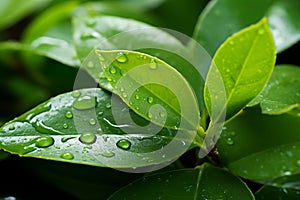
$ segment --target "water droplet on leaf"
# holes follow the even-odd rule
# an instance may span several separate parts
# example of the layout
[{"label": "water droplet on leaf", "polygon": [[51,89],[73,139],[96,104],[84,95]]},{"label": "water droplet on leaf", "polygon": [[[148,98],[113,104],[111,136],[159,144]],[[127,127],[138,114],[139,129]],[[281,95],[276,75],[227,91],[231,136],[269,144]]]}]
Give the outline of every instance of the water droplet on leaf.
[{"label": "water droplet on leaf", "polygon": [[79,90],[76,90],[72,92],[72,96],[75,98],[76,98],[80,97],[81,93]]},{"label": "water droplet on leaf", "polygon": [[95,125],[96,123],[96,121],[93,117],[92,120],[91,118],[89,122],[90,124],[91,125]]},{"label": "water droplet on leaf", "polygon": [[54,139],[51,137],[47,136],[44,136],[37,138],[35,144],[37,147],[44,148],[48,147],[54,144]]},{"label": "water droplet on leaf", "polygon": [[148,103],[152,104],[154,100],[153,97],[148,97],[147,100]]},{"label": "water droplet on leaf", "polygon": [[153,58],[152,58],[150,62],[150,69],[154,69],[153,70],[157,69],[157,64]]},{"label": "water droplet on leaf", "polygon": [[140,97],[137,93],[135,96],[136,101],[137,100],[141,99],[140,98]]},{"label": "water droplet on leaf", "polygon": [[115,67],[113,66],[111,66],[109,70],[110,73],[112,74],[116,74],[117,71]]},{"label": "water droplet on leaf", "polygon": [[81,134],[81,136],[79,138],[79,140],[83,143],[87,144],[91,144],[95,142],[97,138],[96,139],[96,135],[90,132],[88,132]]},{"label": "water droplet on leaf", "polygon": [[226,139],[226,143],[229,145],[233,145],[234,143],[233,139],[229,137],[229,138]]},{"label": "water droplet on leaf", "polygon": [[91,61],[90,60],[87,64],[87,67],[91,69],[92,68],[94,68],[94,63]]},{"label": "water droplet on leaf", "polygon": [[11,131],[15,129],[15,127],[16,126],[12,125],[10,126],[9,127],[10,132]]},{"label": "water droplet on leaf", "polygon": [[70,119],[74,116],[73,115],[71,111],[67,111],[69,112],[66,112],[65,117],[69,119]]},{"label": "water droplet on leaf", "polygon": [[69,128],[68,127],[68,126],[65,122],[63,125],[64,130],[65,129]]},{"label": "water droplet on leaf", "polygon": [[119,53],[117,58],[115,59],[120,63],[124,63],[128,61],[128,59],[126,55],[122,53]]},{"label": "water droplet on leaf", "polygon": [[82,110],[94,108],[96,105],[96,101],[95,97],[87,96],[83,96],[78,98],[73,102],[73,107],[78,110]]},{"label": "water droplet on leaf", "polygon": [[105,157],[109,157],[107,158],[115,156],[115,153],[110,151],[108,151],[101,154],[101,155]]},{"label": "water droplet on leaf", "polygon": [[128,150],[131,146],[131,145],[130,141],[129,141],[125,139],[121,139],[123,140],[119,140],[116,145],[118,145],[116,146],[124,150]]},{"label": "water droplet on leaf", "polygon": [[111,108],[111,104],[109,103],[108,103],[104,106],[108,109]]},{"label": "water droplet on leaf", "polygon": [[70,160],[74,159],[74,155],[72,153],[66,152],[65,154],[64,152],[61,156],[61,158],[65,159]]}]

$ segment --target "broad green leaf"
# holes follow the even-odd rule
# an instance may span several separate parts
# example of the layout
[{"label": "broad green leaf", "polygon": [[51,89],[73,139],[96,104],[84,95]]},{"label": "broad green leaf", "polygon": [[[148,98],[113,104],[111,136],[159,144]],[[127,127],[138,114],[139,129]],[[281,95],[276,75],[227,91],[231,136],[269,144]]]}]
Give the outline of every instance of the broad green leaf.
[{"label": "broad green leaf", "polygon": [[[198,118],[199,114],[196,100],[191,88],[182,75],[169,65],[158,58],[142,53],[131,51],[107,51],[95,50],[103,67],[104,75],[112,87],[114,93],[118,94],[133,110],[144,118],[155,123],[166,127],[178,129],[180,127],[185,130],[197,130]],[[159,105],[163,107],[154,109],[153,105]],[[151,106],[153,109],[151,112]]]},{"label": "broad green leaf", "polygon": [[23,42],[30,43],[39,38],[44,36],[64,40],[70,43],[72,40],[72,33],[71,28],[70,19],[74,10],[78,5],[78,1],[66,1],[68,2],[59,3],[49,8],[43,12],[36,18],[32,21],[26,29],[23,38]]},{"label": "broad green leaf", "polygon": [[[102,50],[133,50],[145,53],[159,58],[173,67],[182,74],[191,85],[196,95],[201,111],[204,109],[203,90],[204,85],[200,71],[206,71],[211,60],[208,54],[201,49],[193,59],[192,54],[181,42],[171,35],[164,31],[141,22],[123,18],[107,16],[102,16],[88,17],[84,17],[74,18],[73,22],[74,32],[74,41],[76,49],[81,60],[87,59],[83,64],[85,68],[90,58],[93,62],[94,58],[86,57],[90,54],[93,57],[95,47]],[[108,81],[98,76],[98,73],[94,73],[89,70],[87,70],[92,77],[100,84],[100,86],[111,91]],[[92,27],[86,22],[90,22],[94,22]],[[102,66],[99,65],[98,68]],[[203,74],[204,77],[205,72]]]},{"label": "broad green leaf", "polygon": [[291,113],[300,116],[300,68],[296,66],[286,65],[278,65],[275,69],[268,84],[260,95],[250,103],[250,107],[257,104],[260,104],[263,114],[267,114],[276,115],[286,113]]},{"label": "broad green leaf", "polygon": [[238,31],[257,21],[265,16],[269,19],[269,24],[275,40],[277,52],[281,52],[299,41],[300,37],[300,27],[298,21],[300,15],[298,11],[300,7],[300,4],[298,0],[263,0],[265,1],[257,0],[250,1],[230,0],[214,0],[209,3],[200,16],[194,32],[194,38],[212,55],[213,55],[226,38]]},{"label": "broad green leaf", "polygon": [[[119,107],[112,107],[111,95],[99,89],[96,88],[92,89],[83,89],[60,95],[49,100],[39,105],[26,113],[3,125],[0,131],[0,147],[4,150],[22,156],[36,157],[40,158],[91,165],[126,168],[144,166],[163,163],[175,159],[181,155],[164,152],[168,150],[166,147],[170,142],[178,148],[182,147],[189,148],[184,141],[174,138],[176,131],[154,126],[150,126],[156,130],[157,134],[150,135],[153,129],[147,129],[147,134],[126,134],[121,129],[125,127],[131,129],[136,130],[136,123],[140,126],[148,125],[148,122],[134,113]],[[114,117],[113,112],[124,120],[124,124],[116,124]],[[132,118],[132,121],[125,122],[129,113]],[[119,100],[120,106],[124,105]]]},{"label": "broad green leaf", "polygon": [[247,187],[240,179],[221,169],[205,164],[195,169],[187,169],[155,174],[153,175],[147,176],[132,183],[118,191],[109,198],[109,200],[130,199],[140,199],[151,200],[155,199],[176,200],[188,200],[192,199],[196,200],[209,199],[254,199],[254,197]]},{"label": "broad green leaf", "polygon": [[299,182],[300,178],[299,174],[297,175],[284,177],[268,182],[254,194],[257,200],[270,199],[277,199],[288,200],[299,199],[300,195],[300,186]]},{"label": "broad green leaf", "polygon": [[[263,90],[269,79],[273,70],[275,61],[275,48],[271,32],[268,27],[267,21],[265,18],[256,24],[250,26],[228,38],[218,50],[213,59],[213,63],[206,79],[205,96],[206,107],[212,116],[212,110],[219,110],[218,112],[223,113],[226,108],[226,117],[227,119],[233,116],[242,109]],[[226,99],[224,105],[217,105],[218,101],[222,101],[220,97],[225,96],[224,92],[226,92]],[[222,81],[225,87],[219,86]]]},{"label": "broad green leaf", "polygon": [[25,172],[26,172],[32,177],[36,177],[46,183],[53,187],[62,191],[66,194],[72,195],[73,199],[106,199],[118,189],[141,177],[144,174],[135,174],[122,172],[114,169],[104,168],[82,165],[76,165],[71,163],[57,162],[47,160],[37,159],[26,159],[27,162],[23,162],[21,163]]},{"label": "broad green leaf", "polygon": [[54,38],[46,37],[40,37],[34,41],[30,44],[24,44],[16,42],[4,42],[0,43],[0,51],[14,50],[31,53],[34,54],[47,57],[67,65],[72,66],[78,66],[80,65],[79,60],[75,57],[76,53],[74,48],[70,44],[63,40]]},{"label": "broad green leaf", "polygon": [[247,179],[256,180],[270,180],[278,177],[287,176],[300,173],[300,119],[294,116],[286,114],[276,116],[262,115],[260,110],[255,107],[246,109],[237,117],[233,119],[225,125],[220,139],[217,144],[218,151],[222,161],[233,173]]},{"label": "broad green leaf", "polygon": [[0,19],[1,17],[0,29],[3,29],[15,23],[19,20],[20,20],[24,17],[37,9],[38,9],[48,4],[50,0],[42,0],[44,1],[36,0],[29,0],[25,1],[13,0],[1,0],[0,5]]}]

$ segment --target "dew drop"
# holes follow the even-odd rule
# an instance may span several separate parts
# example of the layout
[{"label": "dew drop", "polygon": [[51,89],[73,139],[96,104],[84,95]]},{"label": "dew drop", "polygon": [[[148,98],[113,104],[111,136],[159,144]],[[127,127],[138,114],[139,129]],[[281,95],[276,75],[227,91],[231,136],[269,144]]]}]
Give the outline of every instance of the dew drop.
[{"label": "dew drop", "polygon": [[147,100],[148,103],[152,104],[154,100],[153,97],[148,97]]},{"label": "dew drop", "polygon": [[137,93],[135,96],[136,101],[137,100],[141,99],[140,98],[140,97]]},{"label": "dew drop", "polygon": [[96,120],[93,118],[92,117],[89,121],[90,126],[91,125],[95,125],[96,124]]},{"label": "dew drop", "polygon": [[92,68],[94,68],[94,63],[91,61],[90,60],[87,64],[87,67],[91,69]]},{"label": "dew drop", "polygon": [[153,58],[152,58],[150,62],[150,69],[154,70],[157,69],[157,64]]},{"label": "dew drop", "polygon": [[82,110],[94,108],[96,105],[96,101],[95,97],[87,96],[83,96],[78,98],[73,102],[73,107],[78,110]]},{"label": "dew drop", "polygon": [[125,139],[121,139],[123,140],[119,140],[116,145],[118,145],[116,146],[124,150],[128,150],[129,149],[131,145],[130,141],[129,141]]},{"label": "dew drop", "polygon": [[67,111],[69,112],[66,112],[65,116],[67,119],[71,119],[73,116],[72,112],[71,111]]},{"label": "dew drop", "polygon": [[101,112],[98,112],[98,116],[102,116],[104,112],[103,111],[99,111]]},{"label": "dew drop", "polygon": [[48,147],[54,144],[54,139],[52,137],[46,136],[41,136],[43,137],[38,137],[36,140],[35,144],[37,147],[44,148]]},{"label": "dew drop", "polygon": [[108,103],[104,106],[108,109],[111,108],[111,104],[109,103]]},{"label": "dew drop", "polygon": [[15,127],[16,126],[12,125],[10,126],[9,127],[10,132],[11,131],[15,129]]},{"label": "dew drop", "polygon": [[113,66],[111,66],[109,70],[110,73],[112,74],[116,74],[117,71],[115,67]]},{"label": "dew drop", "polygon": [[128,59],[126,55],[122,53],[119,53],[117,58],[115,59],[120,63],[124,63],[128,61]]},{"label": "dew drop", "polygon": [[74,159],[74,155],[72,153],[68,152],[61,154],[61,158],[65,159],[70,160]]},{"label": "dew drop", "polygon": [[165,112],[160,112],[159,115],[162,119],[163,118],[165,117]]},{"label": "dew drop", "polygon": [[110,157],[114,157],[115,155],[115,153],[110,151],[106,151],[108,152],[105,152],[101,154],[102,156],[110,158]]},{"label": "dew drop", "polygon": [[76,138],[74,136],[72,137],[65,137],[61,138],[61,142],[65,143],[66,142],[71,139],[72,139]]},{"label": "dew drop", "polygon": [[127,93],[123,93],[122,95],[125,99],[127,97]]},{"label": "dew drop", "polygon": [[226,143],[229,145],[233,145],[234,143],[233,139],[229,137],[229,138],[226,139]]},{"label": "dew drop", "polygon": [[125,91],[124,87],[120,87],[120,91],[123,92]]},{"label": "dew drop", "polygon": [[96,21],[94,19],[90,19],[85,22],[86,26],[90,27],[94,27],[96,23]]},{"label": "dew drop", "polygon": [[96,135],[90,132],[86,132],[86,133],[81,134],[79,138],[80,142],[87,144],[91,144],[95,142],[96,140]]},{"label": "dew drop", "polygon": [[152,118],[152,114],[150,113],[149,112],[147,116],[149,117],[150,120]]},{"label": "dew drop", "polygon": [[234,45],[234,41],[230,41],[229,43],[230,45]]},{"label": "dew drop", "polygon": [[106,61],[105,60],[105,59],[101,53],[99,52],[101,51],[96,51],[96,53],[98,57],[98,59],[102,62]]},{"label": "dew drop", "polygon": [[64,130],[65,129],[69,128],[68,127],[68,126],[65,122],[63,125]]},{"label": "dew drop", "polygon": [[76,90],[72,92],[72,96],[75,98],[76,98],[80,97],[81,93],[79,90]]},{"label": "dew drop", "polygon": [[300,160],[297,160],[296,163],[300,168]]}]

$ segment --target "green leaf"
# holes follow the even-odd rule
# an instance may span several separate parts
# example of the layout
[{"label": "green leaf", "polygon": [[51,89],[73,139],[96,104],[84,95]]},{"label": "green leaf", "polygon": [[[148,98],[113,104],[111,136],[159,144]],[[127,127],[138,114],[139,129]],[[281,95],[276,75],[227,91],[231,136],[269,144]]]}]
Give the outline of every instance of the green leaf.
[{"label": "green leaf", "polygon": [[[226,106],[226,115],[227,119],[233,116],[242,109],[263,90],[269,79],[273,70],[275,61],[275,47],[273,41],[272,35],[268,27],[267,20],[263,19],[256,24],[250,26],[228,38],[215,54],[211,68],[207,76],[205,90],[205,100],[206,106],[210,114],[213,115],[212,110],[219,110],[218,112],[223,113]],[[226,98],[223,105],[222,98]],[[219,84],[223,81],[224,86]]]},{"label": "green leaf", "polygon": [[280,177],[300,173],[300,135],[297,133],[300,133],[300,118],[286,114],[275,116],[265,115],[261,115],[261,111],[255,107],[244,110],[238,117],[237,117],[226,124],[224,128],[221,136],[217,144],[218,151],[222,161],[229,169],[231,171],[237,175],[252,180],[269,180]]},{"label": "green leaf", "polygon": [[[196,58],[193,58],[191,53],[181,42],[171,35],[164,31],[141,22],[123,18],[107,16],[100,16],[90,17],[82,17],[74,18],[73,22],[74,32],[74,41],[76,49],[81,60],[86,60],[83,65],[90,75],[94,78],[96,82],[100,83],[100,86],[111,91],[112,89],[107,80],[100,77],[100,80],[98,74],[102,69],[98,69],[97,74],[87,68],[86,64],[90,60],[94,62],[95,58],[90,54],[94,54],[93,49],[97,48],[103,50],[133,50],[145,53],[159,58],[173,67],[182,74],[191,85],[196,95],[201,111],[204,109],[203,90],[204,85],[201,74],[199,72],[194,66],[201,68],[204,72],[209,67],[210,59],[209,55],[201,50],[197,54]],[[89,26],[90,22],[93,22],[93,27]]]},{"label": "green leaf", "polygon": [[[113,92],[117,94],[137,113],[144,118],[155,123],[166,127],[178,129],[180,127],[185,130],[196,130],[197,128],[199,114],[195,97],[191,88],[182,75],[166,63],[155,57],[142,53],[131,51],[107,51],[95,50],[103,67],[104,75],[110,83],[113,89]],[[159,105],[163,107],[154,109],[153,105]],[[151,106],[153,109],[151,112]]]},{"label": "green leaf", "polygon": [[188,169],[173,171],[147,176],[134,182],[118,191],[109,198],[109,200],[130,199],[143,199],[147,200],[160,199],[172,200],[179,199],[181,200],[200,199],[255,199],[254,198],[247,186],[238,178],[223,170],[204,163],[204,165],[194,169]]},{"label": "green leaf", "polygon": [[294,114],[300,116],[300,68],[296,66],[286,65],[278,65],[275,69],[269,82],[262,93],[255,99],[251,102],[249,106],[257,105],[259,102],[262,109],[262,113],[264,114],[279,115],[277,114],[289,113]]},{"label": "green leaf", "polygon": [[[125,128],[136,130],[137,125],[145,127],[149,122],[130,111],[131,118],[126,121],[129,110],[124,109],[123,103],[119,101],[121,107],[112,108],[111,94],[96,88],[94,89],[83,89],[60,95],[49,100],[39,105],[26,113],[3,125],[0,131],[0,147],[4,150],[22,156],[36,157],[40,158],[92,165],[125,168],[145,166],[168,162],[180,156],[176,151],[169,153],[166,147],[170,142],[178,148],[182,147],[189,148],[185,142],[174,138],[176,131],[160,127],[152,126],[158,133],[151,136],[152,129],[147,129],[147,134],[125,134],[122,129]],[[115,114],[125,120],[123,124],[117,124],[114,119]]]},{"label": "green leaf", "polygon": [[2,0],[0,3],[0,16],[1,20],[0,29],[3,29],[16,23],[16,22],[32,12],[41,7],[48,4],[50,0],[43,0],[45,1],[35,0],[22,1],[14,0]]},{"label": "green leaf", "polygon": [[29,45],[16,42],[4,42],[0,43],[0,51],[16,50],[19,51],[26,52],[38,55],[47,57],[62,63],[66,65],[77,67],[80,65],[79,60],[75,57],[76,53],[74,47],[70,45],[70,44],[63,40],[54,38],[46,37],[41,37],[37,39],[34,42]]},{"label": "green leaf", "polygon": [[300,37],[300,27],[298,21],[300,13],[298,12],[300,5],[298,0],[263,0],[265,1],[257,0],[250,1],[228,0],[214,0],[209,3],[200,16],[194,32],[194,38],[212,55],[213,55],[226,38],[249,25],[254,23],[265,16],[269,19],[269,24],[275,39],[277,52],[281,52],[299,41]]},{"label": "green leaf", "polygon": [[300,195],[300,191],[299,182],[300,177],[299,174],[297,175],[285,177],[280,178],[267,183],[255,193],[255,196],[257,200],[270,199],[277,199],[288,200],[299,199]]}]

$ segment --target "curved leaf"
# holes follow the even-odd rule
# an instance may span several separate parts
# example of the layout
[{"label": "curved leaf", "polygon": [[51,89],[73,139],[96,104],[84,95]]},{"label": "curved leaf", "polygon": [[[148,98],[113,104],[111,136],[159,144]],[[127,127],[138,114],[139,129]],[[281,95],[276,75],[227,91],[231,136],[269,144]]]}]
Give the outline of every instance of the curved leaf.
[{"label": "curved leaf", "polygon": [[[163,163],[177,158],[179,155],[172,152],[168,153],[166,147],[170,142],[178,148],[182,146],[188,148],[187,144],[181,140],[176,140],[176,131],[164,128],[153,126],[150,128],[155,128],[158,133],[154,135],[139,134],[139,132],[132,134],[125,134],[120,128],[125,127],[135,129],[136,123],[141,126],[147,125],[149,122],[130,111],[131,121],[123,124],[116,124],[114,120],[114,113],[125,120],[129,110],[117,108],[112,108],[111,95],[99,89],[94,89],[84,89],[60,95],[49,100],[20,116],[2,126],[0,130],[0,145],[3,150],[22,156],[36,157],[54,160],[91,165],[125,168],[146,166]],[[148,132],[153,131],[149,128]]]},{"label": "curved leaf", "polygon": [[260,110],[256,108],[251,108],[244,111],[237,117],[226,124],[217,145],[220,157],[229,170],[238,175],[251,180],[270,180],[279,177],[300,173],[300,167],[299,163],[300,159],[300,118],[288,114],[276,116],[262,115],[260,114]]},{"label": "curved leaf", "polygon": [[267,114],[276,115],[285,113],[289,113],[294,114],[300,116],[300,70],[297,66],[285,65],[278,65],[275,69],[269,82],[262,93],[255,99],[251,102],[249,106],[255,105],[259,103],[261,107],[263,114]]},{"label": "curved leaf", "polygon": [[174,200],[207,199],[255,199],[247,187],[241,180],[225,171],[207,164],[204,165],[195,169],[188,169],[173,171],[147,176],[134,182],[118,191],[109,198],[109,200],[130,199],[143,199],[148,200],[159,199]]},{"label": "curved leaf", "polygon": [[47,57],[62,63],[66,65],[73,66],[78,66],[80,65],[79,60],[75,57],[76,53],[74,47],[72,46],[68,43],[66,41],[54,38],[46,37],[41,37],[37,39],[30,45],[16,42],[4,42],[0,43],[0,50],[4,51],[11,50],[21,51],[31,53],[38,55]]},{"label": "curved leaf", "polygon": [[[102,63],[104,74],[112,87],[114,92],[120,96],[133,110],[144,118],[166,127],[178,129],[180,127],[189,130],[197,130],[199,111],[198,113],[197,103],[192,90],[184,78],[173,68],[166,63],[155,57],[142,53],[131,51],[105,51],[97,50],[96,53]],[[154,105],[159,105],[163,108],[157,108],[155,111],[151,112],[151,108]]]},{"label": "curved leaf", "polygon": [[245,1],[233,0],[214,0],[206,7],[200,16],[194,32],[194,38],[212,55],[213,55],[226,38],[232,34],[244,28],[250,24],[254,23],[265,16],[269,19],[269,24],[275,39],[277,52],[281,52],[299,41],[300,37],[300,27],[298,21],[300,15],[298,11],[300,7],[299,1],[295,0],[268,0],[262,1],[258,0],[243,2]]},{"label": "curved leaf", "polygon": [[300,185],[299,178],[300,178],[299,174],[293,176],[285,177],[278,179],[269,182],[261,188],[255,193],[256,200],[273,199],[291,200],[295,199],[295,200],[300,198]]},{"label": "curved leaf", "polygon": [[[255,25],[250,26],[228,38],[216,53],[213,59],[213,63],[206,80],[205,93],[205,102],[210,115],[215,106],[216,106],[214,102],[223,101],[221,100],[222,95],[225,96],[224,92],[226,92],[226,96],[225,105],[222,105],[218,108],[222,114],[226,106],[226,115],[227,119],[236,114],[261,92],[267,83],[273,70],[275,62],[275,47],[273,41],[272,35],[268,27],[266,19],[263,19]],[[223,82],[224,87],[220,87],[218,82]]]},{"label": "curved leaf", "polygon": [[[204,110],[203,89],[204,85],[203,80],[207,73],[203,72],[203,78],[199,71],[207,71],[211,60],[210,56],[202,49],[197,51],[194,59],[193,55],[181,42],[171,35],[164,31],[141,22],[129,19],[109,16],[90,16],[73,18],[74,35],[73,36],[76,49],[81,60],[87,59],[83,64],[83,68],[88,63],[89,59],[94,62],[95,58],[91,58],[94,48],[96,48],[103,50],[132,50],[142,52],[156,57],[164,61],[173,67],[182,74],[191,85],[196,95],[201,111]],[[98,73],[91,73],[91,70],[87,70],[92,77],[100,84],[100,86],[111,91],[110,85],[106,79],[100,78],[98,77]],[[93,26],[89,25],[91,21],[93,22]],[[183,35],[179,35],[180,37],[184,37]]]}]

